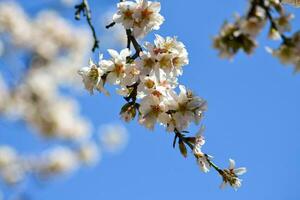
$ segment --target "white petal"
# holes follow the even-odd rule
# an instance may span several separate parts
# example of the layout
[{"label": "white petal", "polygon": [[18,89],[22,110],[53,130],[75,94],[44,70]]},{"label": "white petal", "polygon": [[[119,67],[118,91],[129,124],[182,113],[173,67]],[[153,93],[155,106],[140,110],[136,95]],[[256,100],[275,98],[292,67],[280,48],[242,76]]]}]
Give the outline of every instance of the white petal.
[{"label": "white petal", "polygon": [[88,67],[84,67],[78,70],[78,74],[83,76],[84,75],[87,73],[89,73],[87,72],[91,69]]},{"label": "white petal", "polygon": [[119,53],[115,50],[111,49],[109,49],[107,50],[112,57],[115,58],[119,57]]},{"label": "white petal", "polygon": [[224,189],[226,186],[227,185],[226,182],[223,181],[220,186],[221,189]]},{"label": "white petal", "polygon": [[128,57],[131,53],[129,49],[127,48],[125,49],[124,49],[120,52],[120,56],[123,58],[124,58]]},{"label": "white petal", "polygon": [[114,85],[119,83],[117,83],[117,78],[118,78],[116,74],[112,72],[108,74],[107,77],[107,82],[109,82],[109,83]]},{"label": "white petal", "polygon": [[235,167],[235,161],[233,159],[229,159],[229,164],[230,162],[229,167],[229,169],[234,169]]},{"label": "white petal", "polygon": [[247,169],[243,167],[235,169],[234,168],[234,173],[237,175],[241,175],[247,172]]},{"label": "white petal", "polygon": [[89,66],[91,66],[95,65],[92,59],[90,57],[89,62]]},{"label": "white petal", "polygon": [[160,13],[161,5],[159,2],[152,2],[150,6],[148,7],[153,11],[158,13],[159,11]]}]

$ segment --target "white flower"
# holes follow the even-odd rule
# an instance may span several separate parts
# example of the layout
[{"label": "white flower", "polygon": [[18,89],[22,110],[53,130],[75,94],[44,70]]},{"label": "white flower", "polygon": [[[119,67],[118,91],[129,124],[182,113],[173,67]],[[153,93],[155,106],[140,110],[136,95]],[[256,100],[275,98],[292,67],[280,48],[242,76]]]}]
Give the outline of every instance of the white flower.
[{"label": "white flower", "polygon": [[65,147],[61,146],[62,147],[57,147],[53,149],[45,155],[43,162],[41,165],[40,171],[42,175],[54,175],[72,172],[72,171],[76,169],[78,165],[78,160],[76,154],[71,150]]},{"label": "white flower", "polygon": [[127,64],[127,57],[130,56],[130,52],[129,49],[123,49],[120,53],[120,55],[117,51],[110,49],[108,51],[112,58],[111,57],[111,61],[106,61],[100,64],[102,69],[107,73],[108,73],[106,78],[107,82],[111,84],[116,85],[120,84],[123,79],[125,78],[126,74],[126,68],[131,64]]},{"label": "white flower", "polygon": [[183,54],[187,56],[187,51],[184,44],[182,42],[178,41],[176,37],[168,37],[164,38],[161,36],[157,34],[156,33],[156,38],[154,41],[155,47],[154,51],[158,51],[153,53],[162,53],[171,52],[177,54]]},{"label": "white flower", "polygon": [[150,129],[154,129],[154,127],[157,121],[160,122],[164,122],[166,117],[168,117],[168,116],[165,112],[167,109],[164,101],[160,101],[158,97],[154,96],[148,96],[141,100],[139,111],[140,109],[141,114],[141,118],[140,118],[139,122],[147,128]]},{"label": "white flower", "polygon": [[194,96],[191,92],[186,90],[184,86],[180,85],[182,86],[179,86],[180,90],[180,92],[178,96],[174,91],[170,90],[169,93],[170,97],[168,102],[168,106],[169,110],[173,112],[172,116],[176,123],[178,130],[182,130],[186,128],[190,122],[194,121],[194,122],[198,123],[202,116],[205,109],[205,105],[206,105],[205,101],[198,97]]},{"label": "white flower", "polygon": [[209,172],[210,168],[210,165],[208,161],[207,160],[206,155],[202,154],[203,155],[198,154],[200,155],[197,155],[197,160],[196,158],[197,163],[202,171],[205,173]]},{"label": "white flower", "polygon": [[287,14],[283,14],[274,20],[277,26],[278,31],[281,33],[282,33],[286,32],[291,31],[291,28],[290,19],[291,21],[294,17],[294,15],[289,13]]},{"label": "white flower", "polygon": [[282,0],[281,2],[283,3],[290,4],[296,7],[299,7],[300,5],[300,0]]},{"label": "white flower", "polygon": [[235,162],[233,159],[229,159],[230,164],[228,169],[224,169],[222,174],[221,174],[223,178],[223,181],[220,187],[223,188],[225,187],[227,183],[231,186],[236,190],[240,187],[241,187],[241,184],[242,180],[237,177],[240,175],[242,175],[247,172],[246,168],[242,167],[243,168],[235,168]]},{"label": "white flower", "polygon": [[126,1],[118,3],[117,8],[118,6],[118,11],[113,17],[113,21],[117,23],[122,23],[123,26],[127,29],[129,29],[133,27],[134,23],[134,19],[133,15],[135,11],[137,5],[135,2],[129,1]]},{"label": "white flower", "polygon": [[93,63],[94,62],[90,59],[89,63],[89,67],[85,67],[81,68],[78,72],[80,76],[81,75],[86,89],[91,93],[89,94],[93,94],[93,90],[98,88],[100,81],[101,83],[101,76],[103,75],[103,71]]},{"label": "white flower", "polygon": [[127,130],[123,125],[117,124],[108,124],[100,127],[99,132],[100,141],[103,146],[104,150],[105,150],[112,153],[116,153],[124,149],[124,148],[127,144],[128,140],[128,134]]},{"label": "white flower", "polygon": [[239,21],[241,30],[244,34],[248,34],[254,37],[258,35],[264,26],[266,21],[265,19],[261,19],[261,18],[254,16],[256,17],[251,17],[246,19],[242,19]]},{"label": "white flower", "polygon": [[137,0],[136,2],[126,1],[118,3],[118,9],[117,13],[113,17],[113,21],[117,23],[121,23],[126,29],[132,29],[134,37],[143,37],[149,32],[153,30],[158,30],[165,19],[160,15],[160,2],[153,2],[146,0]]},{"label": "white flower", "polygon": [[156,38],[153,45],[149,43],[144,44],[148,50],[155,61],[157,66],[162,69],[167,73],[171,73],[175,76],[182,75],[182,67],[188,64],[189,63],[187,50],[185,48],[184,44],[181,42],[177,41],[176,37],[170,38],[172,37],[168,37],[164,38],[159,35],[156,35]]},{"label": "white flower", "polygon": [[135,62],[137,67],[141,70],[141,74],[146,75],[147,75],[153,70],[157,67],[157,62],[154,56],[148,52],[144,52],[142,53],[141,54],[140,59],[136,60]]},{"label": "white flower", "polygon": [[295,72],[298,72],[300,69],[300,32],[296,32],[289,40],[288,42],[284,43],[283,42],[279,48],[274,50],[268,47],[269,48],[266,48],[269,53],[278,58],[282,64],[290,64],[294,65],[295,69]]},{"label": "white flower", "polygon": [[153,95],[159,98],[162,98],[167,96],[167,90],[169,90],[175,88],[177,84],[177,78],[174,78],[168,77],[166,73],[162,70],[158,68],[156,68],[150,72],[149,76],[141,76],[141,84],[139,84],[138,89],[138,98],[142,98],[148,95]]},{"label": "white flower", "polygon": [[137,82],[139,78],[140,72],[136,65],[134,64],[127,64],[125,71],[125,76],[121,81],[121,85],[126,86],[130,86]]},{"label": "white flower", "polygon": [[60,0],[60,1],[63,5],[67,7],[71,7],[75,5],[77,1],[78,0]]},{"label": "white flower", "polygon": [[204,129],[202,126],[196,135],[193,151],[194,156],[195,155],[197,163],[202,171],[205,173],[209,172],[210,168],[210,164],[208,161],[208,159],[211,159],[212,157],[203,153],[202,151],[202,147],[205,143],[205,138],[204,140],[203,133]]},{"label": "white flower", "polygon": [[159,29],[161,24],[164,22],[164,18],[159,14],[161,7],[159,2],[153,2],[146,0],[138,0],[137,2],[137,6],[134,15],[135,21],[133,29],[133,32],[134,36],[138,37],[142,37],[152,30],[157,30]]},{"label": "white flower", "polygon": [[100,157],[100,152],[98,146],[97,147],[96,143],[89,141],[91,142],[87,142],[81,145],[78,151],[78,156],[80,161],[86,164],[91,165],[97,163]]},{"label": "white flower", "polygon": [[18,157],[18,156],[15,150],[12,148],[8,146],[0,146],[0,168],[2,168],[8,166],[13,163],[17,161]]},{"label": "white flower", "polygon": [[1,169],[0,174],[5,182],[6,183],[12,185],[16,184],[23,180],[24,176],[24,172],[25,173],[21,164],[17,162],[13,163],[9,164],[11,165],[4,167],[5,168]]},{"label": "white flower", "polygon": [[197,155],[200,154],[198,155],[203,155],[201,148],[202,148],[202,147],[205,143],[205,139],[203,135],[204,128],[202,127],[201,127],[197,134],[196,134],[194,147],[193,149],[193,153]]}]

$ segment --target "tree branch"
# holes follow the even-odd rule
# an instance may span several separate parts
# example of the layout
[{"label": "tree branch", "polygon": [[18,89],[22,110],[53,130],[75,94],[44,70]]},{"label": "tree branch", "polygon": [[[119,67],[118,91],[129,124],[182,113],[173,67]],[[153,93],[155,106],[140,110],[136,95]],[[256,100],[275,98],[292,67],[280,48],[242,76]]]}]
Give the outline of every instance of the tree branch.
[{"label": "tree branch", "polygon": [[[181,132],[176,129],[174,131],[175,137],[173,143],[173,147],[175,147],[176,142],[177,138],[183,142],[193,151],[194,147],[194,143],[193,145],[187,136],[186,138]],[[213,167],[222,177],[223,171],[223,170],[217,166],[214,162],[212,162],[209,156],[207,155],[209,154],[204,154],[206,160],[212,168]],[[194,154],[194,155],[196,158],[198,157]]]},{"label": "tree branch", "polygon": [[85,16],[88,24],[92,32],[94,40],[94,42],[92,50],[94,52],[98,47],[99,49],[99,41],[97,37],[95,29],[92,23],[92,17],[90,8],[87,0],[83,0],[82,3],[79,4],[75,6],[75,18],[76,20],[80,20],[80,17],[81,13]]}]

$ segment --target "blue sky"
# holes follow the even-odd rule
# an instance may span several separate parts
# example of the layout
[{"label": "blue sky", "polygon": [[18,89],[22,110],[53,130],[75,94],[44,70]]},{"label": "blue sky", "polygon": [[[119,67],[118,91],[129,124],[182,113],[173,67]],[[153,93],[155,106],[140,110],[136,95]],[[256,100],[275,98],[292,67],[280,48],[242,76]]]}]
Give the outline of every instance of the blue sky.
[{"label": "blue sky", "polygon": [[[42,186],[33,184],[28,188],[28,193],[34,199],[44,200],[61,199],[83,200],[88,199],[133,199],[142,200],[165,199],[179,200],[186,199],[198,199],[263,200],[267,199],[278,200],[300,200],[299,186],[300,172],[300,148],[299,141],[300,137],[299,108],[300,96],[299,92],[300,80],[300,75],[294,75],[291,67],[284,67],[277,60],[265,51],[264,46],[278,44],[266,40],[266,30],[259,39],[259,47],[251,57],[240,53],[232,62],[219,59],[216,51],[211,48],[211,38],[219,31],[220,27],[225,19],[232,19],[233,13],[237,11],[242,12],[246,10],[247,0],[217,0],[203,1],[161,0],[162,8],[162,13],[166,20],[158,33],[164,36],[171,36],[176,35],[187,47],[190,57],[190,65],[186,67],[180,81],[208,101],[208,109],[204,122],[206,129],[205,135],[207,140],[204,150],[215,157],[215,161],[222,167],[227,167],[229,157],[237,160],[237,166],[244,166],[248,167],[248,173],[243,176],[243,187],[236,192],[230,188],[223,190],[218,189],[222,179],[213,171],[207,174],[201,173],[192,156],[186,159],[179,155],[178,149],[172,149],[172,135],[166,133],[162,128],[157,128],[153,133],[135,123],[125,124],[130,133],[129,145],[122,154],[114,155],[105,155],[99,166],[89,169],[82,169],[73,176],[63,179],[56,180]],[[106,97],[100,94],[91,97],[87,92],[82,96],[78,96],[82,109],[82,114],[90,118],[95,126],[113,121],[120,122],[118,114],[123,101],[117,96]],[[31,144],[39,141],[28,136],[23,126],[8,123],[2,120],[0,124],[0,140],[13,144],[22,150],[29,148]],[[47,0],[43,1],[34,0],[30,1],[20,0],[27,10],[33,14],[39,9],[48,6],[54,9],[58,9],[68,18],[75,23],[72,8],[68,10],[59,8],[54,1]],[[109,9],[118,1],[104,0],[99,1],[90,0],[94,18]],[[297,17],[294,21],[294,29],[300,28],[300,10],[293,9]],[[100,27],[95,27],[99,31]]]}]

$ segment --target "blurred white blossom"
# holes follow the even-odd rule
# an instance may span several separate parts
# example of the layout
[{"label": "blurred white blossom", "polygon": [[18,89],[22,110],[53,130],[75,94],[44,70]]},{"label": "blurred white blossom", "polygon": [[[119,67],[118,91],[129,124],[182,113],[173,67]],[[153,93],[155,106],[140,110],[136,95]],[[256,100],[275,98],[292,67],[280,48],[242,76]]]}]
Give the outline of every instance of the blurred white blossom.
[{"label": "blurred white blossom", "polygon": [[69,7],[73,7],[75,5],[77,5],[75,4],[79,1],[77,0],[60,0],[60,1],[64,6]]},{"label": "blurred white blossom", "polygon": [[108,151],[113,153],[118,152],[124,149],[124,147],[126,147],[128,140],[128,135],[127,130],[123,125],[117,124],[106,124],[108,125],[103,125],[99,127],[99,137],[100,141],[103,146],[104,150]]},{"label": "blurred white blossom", "polygon": [[[15,48],[16,55],[19,49],[27,53],[28,61],[24,62],[27,70],[21,74],[14,74],[21,79],[15,81],[16,85],[11,86],[7,80],[12,77],[5,77],[5,73],[0,72],[0,115],[11,120],[21,120],[34,129],[37,134],[48,140],[52,139],[56,142],[61,144],[47,149],[32,153],[23,153],[11,146],[5,145],[0,145],[0,179],[9,185],[18,184],[33,175],[39,178],[50,178],[72,173],[81,167],[97,164],[101,156],[101,146],[93,140],[91,122],[81,115],[79,105],[75,98],[62,92],[61,88],[67,86],[67,89],[78,89],[80,79],[74,75],[86,59],[90,50],[91,40],[90,34],[84,29],[76,27],[54,11],[42,10],[33,18],[27,15],[20,5],[13,1],[0,2],[0,41],[2,42],[2,33],[10,36],[4,38],[11,48]],[[10,65],[2,70],[9,70]],[[115,149],[119,143],[115,141]],[[68,4],[72,1],[63,1]]]},{"label": "blurred white blossom", "polygon": [[88,165],[92,165],[98,162],[101,158],[101,152],[98,146],[95,142],[89,141],[91,142],[86,142],[80,146],[80,147],[78,151],[78,157],[80,161]]},{"label": "blurred white blossom", "polygon": [[282,3],[285,3],[290,4],[294,6],[299,7],[300,5],[300,0],[282,0]]}]

